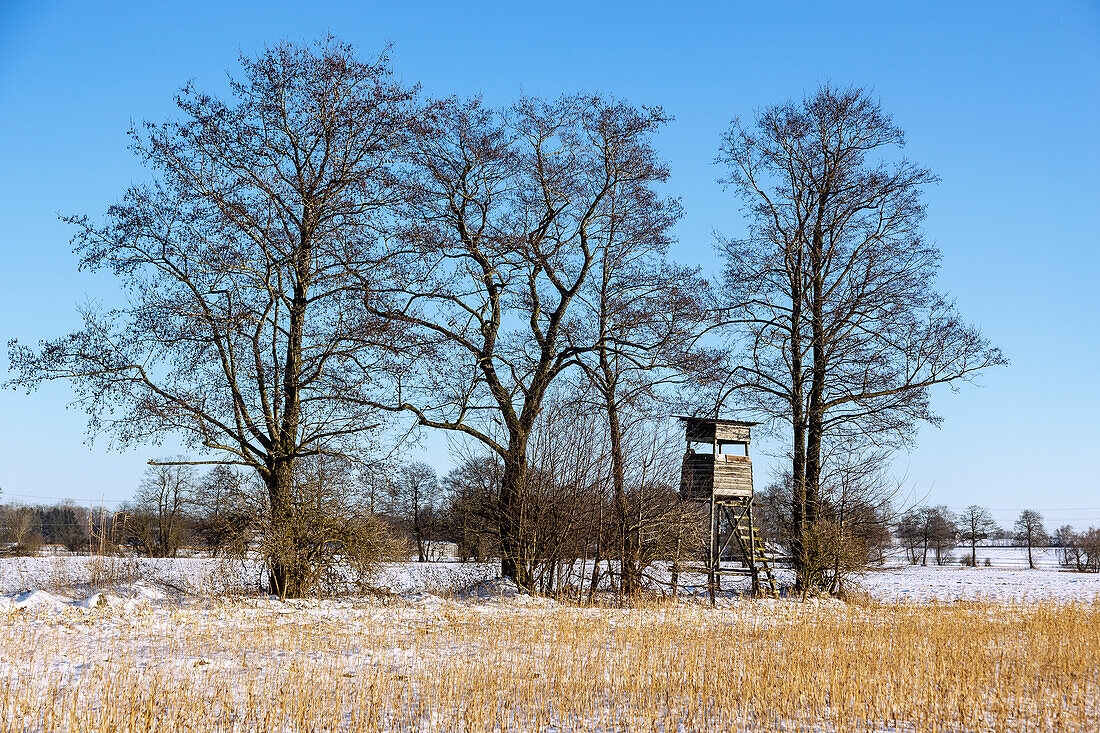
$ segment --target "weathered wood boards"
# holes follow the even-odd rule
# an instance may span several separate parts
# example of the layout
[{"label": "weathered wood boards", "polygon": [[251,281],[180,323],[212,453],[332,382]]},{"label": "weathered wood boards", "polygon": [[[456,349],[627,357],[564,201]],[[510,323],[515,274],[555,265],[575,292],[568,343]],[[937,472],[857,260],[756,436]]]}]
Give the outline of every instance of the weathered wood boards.
[{"label": "weathered wood boards", "polygon": [[752,497],[753,491],[752,468],[750,459],[746,456],[718,455],[689,453],[684,458],[681,481],[681,493],[683,498],[691,500],[709,501],[712,495],[717,498],[736,497]]},{"label": "weathered wood boards", "polygon": [[[681,481],[681,495],[686,500],[708,501],[714,499],[751,497],[753,492],[751,461],[748,455],[748,447],[751,439],[750,430],[755,423],[743,421],[681,417],[685,424],[685,433],[688,449],[683,462]],[[745,456],[722,453],[723,448],[731,445],[744,447]]]},{"label": "weathered wood boards", "polygon": [[715,441],[722,443],[750,443],[750,428],[758,423],[741,421],[680,417],[685,423],[686,437],[689,442],[711,443]]},{"label": "weathered wood boards", "polygon": [[[683,500],[709,505],[710,519],[710,532],[705,569],[708,575],[707,586],[713,603],[723,574],[746,573],[751,576],[753,591],[776,595],[776,585],[762,540],[753,528],[752,511],[753,482],[751,461],[749,457],[750,429],[757,423],[729,420],[680,417],[684,421],[687,447],[682,466],[680,494]],[[735,540],[742,568],[723,567],[722,562],[724,554],[731,552]],[[674,585],[680,573],[700,572],[692,566],[683,566],[678,570],[674,568]],[[722,452],[728,446],[743,446],[744,455]],[[761,581],[761,575],[766,582],[766,587]]]}]

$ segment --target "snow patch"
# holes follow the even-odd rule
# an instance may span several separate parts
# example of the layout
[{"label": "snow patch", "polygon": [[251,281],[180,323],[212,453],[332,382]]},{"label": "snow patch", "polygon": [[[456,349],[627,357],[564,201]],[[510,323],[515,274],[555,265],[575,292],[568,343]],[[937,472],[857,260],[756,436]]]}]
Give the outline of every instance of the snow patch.
[{"label": "snow patch", "polygon": [[30,609],[45,609],[54,610],[63,608],[65,604],[64,600],[44,590],[37,589],[4,596],[0,596],[0,611],[7,610]]}]

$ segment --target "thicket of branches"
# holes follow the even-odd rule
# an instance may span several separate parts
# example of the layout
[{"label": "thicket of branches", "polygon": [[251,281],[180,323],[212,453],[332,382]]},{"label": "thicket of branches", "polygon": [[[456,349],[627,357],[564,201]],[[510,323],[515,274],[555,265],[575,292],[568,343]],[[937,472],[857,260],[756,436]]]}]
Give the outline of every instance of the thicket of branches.
[{"label": "thicket of branches", "polygon": [[[178,435],[195,457],[156,460],[126,512],[122,542],[152,555],[175,556],[184,544],[263,558],[270,590],[284,598],[311,594],[344,571],[362,580],[380,559],[403,552],[397,537],[426,561],[438,542],[454,542],[462,558],[499,557],[503,574],[527,590],[592,592],[606,576],[627,596],[642,587],[653,564],[701,553],[698,507],[679,500],[680,438],[666,418],[678,404],[703,417],[744,408],[792,431],[789,467],[769,497],[771,539],[792,556],[800,587],[838,590],[849,573],[881,555],[896,487],[887,479],[890,450],[909,441],[916,423],[934,420],[929,389],[965,379],[1005,360],[931,286],[939,254],[922,236],[922,190],[935,176],[894,153],[904,134],[864,90],[823,87],[803,101],[766,108],[750,126],[735,122],[720,147],[728,182],[747,206],[749,236],[721,244],[727,265],[717,295],[699,269],[668,260],[680,203],[665,193],[670,171],[653,140],[671,118],[661,109],[583,93],[490,107],[479,99],[427,99],[396,81],[386,54],[364,61],[348,44],[326,37],[313,45],[280,44],[242,61],[227,100],[186,87],[177,97],[178,118],[133,131],[133,146],[152,179],[127,190],[101,221],[71,216],[82,268],[110,270],[122,286],[123,302],[110,310],[84,309],[82,330],[35,347],[11,343],[12,385],[33,389],[45,379],[70,379],[94,433],[106,432],[124,446]],[[457,469],[440,479],[430,467],[383,461],[405,418],[422,430],[446,430],[466,451]]]},{"label": "thicket of branches", "polygon": [[789,431],[791,550],[800,588],[829,586],[827,549],[817,538],[828,533],[825,490],[828,450],[846,442],[875,446],[885,453],[911,441],[920,422],[939,422],[929,403],[932,387],[969,380],[982,370],[1005,363],[1004,357],[933,287],[940,253],[923,235],[924,189],[936,182],[935,174],[902,156],[905,134],[866,89],[823,86],[800,101],[764,107],[750,122],[735,118],[724,138],[717,161],[727,170],[723,181],[744,206],[749,222],[747,236],[721,241],[725,261],[718,318],[735,343],[727,363],[710,379],[716,405],[736,404]]}]

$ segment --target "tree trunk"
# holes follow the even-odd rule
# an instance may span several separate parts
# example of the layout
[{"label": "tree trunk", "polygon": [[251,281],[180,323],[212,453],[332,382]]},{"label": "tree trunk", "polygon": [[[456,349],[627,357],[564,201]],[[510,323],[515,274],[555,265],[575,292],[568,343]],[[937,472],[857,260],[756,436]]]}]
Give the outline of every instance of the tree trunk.
[{"label": "tree trunk", "polygon": [[796,578],[795,590],[803,590],[805,586],[805,572],[808,564],[806,556],[806,456],[806,429],[803,400],[801,323],[802,319],[802,258],[800,249],[794,256],[794,261],[787,264],[791,288],[790,342],[791,404],[793,435],[791,517],[791,549],[792,563]]},{"label": "tree trunk", "polygon": [[593,564],[593,569],[590,582],[588,597],[589,604],[591,603],[597,590],[600,577],[600,565],[602,558],[602,542],[604,527],[604,511],[602,497],[601,498],[597,529],[596,546]]},{"label": "tree trunk", "polygon": [[269,579],[272,591],[282,600],[302,597],[305,591],[306,574],[302,565],[300,542],[293,514],[292,499],[294,472],[294,456],[296,452],[301,412],[300,378],[302,366],[302,348],[311,260],[311,230],[304,224],[300,231],[300,245],[293,254],[296,278],[291,305],[288,309],[287,341],[283,374],[283,412],[276,441],[277,449],[267,480],[271,509],[271,551]]},{"label": "tree trunk", "polygon": [[625,489],[625,462],[622,446],[622,434],[618,408],[615,399],[609,395],[607,401],[612,467],[613,499],[616,527],[618,531],[620,546],[620,589],[624,596],[632,596],[638,587],[637,534],[638,527],[632,527]]},{"label": "tree trunk", "polygon": [[425,544],[424,529],[421,515],[418,491],[415,488],[412,499],[413,503],[413,529],[417,550],[418,561],[422,563],[427,562],[427,554]]},{"label": "tree trunk", "polygon": [[304,577],[297,561],[297,536],[294,525],[291,498],[293,475],[293,458],[276,459],[266,480],[271,516],[267,546],[267,559],[269,574],[269,592],[278,596],[280,600],[301,597],[305,589],[303,585]]},{"label": "tree trunk", "polygon": [[504,463],[500,502],[500,526],[502,557],[501,562],[501,573],[503,577],[512,579],[520,588],[528,592],[535,592],[534,582],[524,541],[524,519],[526,486],[528,469],[526,454],[526,439],[512,436]]},{"label": "tree trunk", "polygon": [[[807,434],[805,492],[805,528],[807,532],[814,532],[818,521],[822,459],[821,454],[824,429],[824,386],[827,368],[825,342],[823,306],[822,259],[823,236],[820,228],[815,227],[810,250],[810,270],[812,277],[810,293],[811,349],[811,378],[807,416]],[[820,548],[816,547],[804,549],[803,582],[820,588],[823,580],[818,569],[820,562]],[[822,193],[820,209],[823,213],[826,193]]]}]

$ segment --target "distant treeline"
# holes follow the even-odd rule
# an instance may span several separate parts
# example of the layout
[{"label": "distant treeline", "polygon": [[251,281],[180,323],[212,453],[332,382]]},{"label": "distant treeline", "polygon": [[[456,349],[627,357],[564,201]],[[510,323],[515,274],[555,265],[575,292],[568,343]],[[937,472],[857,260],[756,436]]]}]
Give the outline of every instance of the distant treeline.
[{"label": "distant treeline", "polygon": [[[80,506],[72,502],[33,506],[16,503],[0,504],[0,540],[7,555],[36,555],[46,546],[64,548],[71,553],[128,553],[156,557],[178,557],[182,552],[215,556],[247,553],[263,546],[264,530],[256,504],[264,501],[262,487],[243,473],[221,465],[203,474],[186,465],[150,466],[131,500],[114,510]],[[347,466],[331,466],[322,492],[311,486],[306,495],[327,494],[342,514],[370,517],[373,559],[439,559],[439,546],[449,546],[454,559],[481,561],[500,558],[497,516],[502,465],[489,457],[469,458],[441,479],[425,463],[375,464],[351,472]],[[975,505],[955,514],[944,506],[918,506],[896,516],[881,507],[851,506],[847,512],[865,515],[846,536],[846,545],[857,554],[852,566],[883,562],[889,549],[901,547],[912,564],[980,563],[979,548],[994,546],[1028,547],[1030,565],[1032,548],[1055,547],[1062,566],[1081,571],[1100,572],[1100,529],[1077,531],[1068,525],[1048,532],[1038,511],[1024,510],[1011,529],[998,526],[986,508]],[[590,589],[616,572],[608,551],[615,543],[610,493],[595,474],[588,476],[559,452],[556,460],[538,468],[543,493],[537,506],[554,510],[531,517],[543,530],[531,533],[544,539],[531,551],[544,559],[539,565],[539,588],[550,593],[568,583],[583,589],[582,572],[594,560]],[[666,454],[663,469],[650,473],[651,483],[631,486],[631,498],[645,539],[645,566],[658,561],[675,561],[700,553],[697,516],[682,507],[676,493],[675,457]],[[774,484],[759,494],[756,509],[757,527],[774,550],[781,553],[787,546],[782,485]],[[330,547],[332,558],[339,560],[343,547]],[[960,559],[952,555],[960,547],[967,551]],[[599,467],[598,453],[587,465]]]}]

